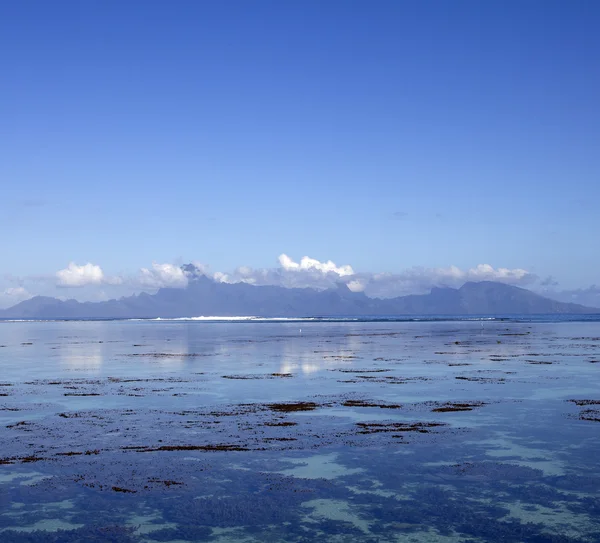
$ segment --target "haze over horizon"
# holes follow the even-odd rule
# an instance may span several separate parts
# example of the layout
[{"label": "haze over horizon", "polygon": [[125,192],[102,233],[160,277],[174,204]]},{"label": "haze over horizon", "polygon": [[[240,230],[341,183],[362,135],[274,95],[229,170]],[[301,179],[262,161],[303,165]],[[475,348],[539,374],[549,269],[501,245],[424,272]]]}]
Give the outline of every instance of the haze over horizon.
[{"label": "haze over horizon", "polygon": [[0,87],[1,146],[0,177],[3,197],[0,201],[0,308],[38,294],[83,300],[100,300],[187,283],[180,266],[195,261],[216,281],[326,288],[339,280],[374,297],[424,292],[434,286],[459,286],[466,281],[491,280],[522,286],[559,300],[600,307],[600,258],[593,249],[600,227],[600,158],[600,63],[600,4],[591,1],[423,2],[245,2],[203,3],[183,1],[174,6],[153,0],[141,3],[16,2],[0,5],[0,47],[3,52],[3,83]]}]

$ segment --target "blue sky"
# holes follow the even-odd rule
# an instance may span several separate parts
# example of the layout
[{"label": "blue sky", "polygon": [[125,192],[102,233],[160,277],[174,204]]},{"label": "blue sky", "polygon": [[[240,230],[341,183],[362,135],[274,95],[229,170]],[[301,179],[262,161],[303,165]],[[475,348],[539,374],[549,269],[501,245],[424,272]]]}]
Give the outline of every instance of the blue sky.
[{"label": "blue sky", "polygon": [[344,1],[96,2],[23,0],[0,5],[0,120],[0,186],[0,290],[25,286],[33,294],[49,289],[41,284],[71,263],[99,265],[106,276],[132,276],[155,263],[204,262],[216,271],[230,272],[238,266],[277,268],[280,253],[351,265],[354,271],[399,274],[414,267],[471,269],[481,264],[526,271],[541,278],[554,277],[562,289],[584,288],[599,282],[600,182],[600,4],[594,1]]}]

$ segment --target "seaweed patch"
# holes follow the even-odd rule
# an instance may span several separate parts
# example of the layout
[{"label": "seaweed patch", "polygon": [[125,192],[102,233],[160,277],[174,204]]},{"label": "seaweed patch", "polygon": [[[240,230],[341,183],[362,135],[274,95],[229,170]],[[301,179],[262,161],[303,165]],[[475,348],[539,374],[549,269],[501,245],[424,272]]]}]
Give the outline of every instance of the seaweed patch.
[{"label": "seaweed patch", "polygon": [[433,412],[441,413],[445,412],[468,411],[472,411],[473,409],[481,406],[486,405],[485,402],[479,401],[475,401],[471,402],[460,403],[454,402],[448,402],[431,410]]},{"label": "seaweed patch", "polygon": [[268,408],[273,411],[285,413],[305,411],[312,411],[318,408],[319,406],[317,403],[308,401],[303,401],[299,402],[279,403],[266,404]]},{"label": "seaweed patch", "polygon": [[386,409],[399,409],[403,407],[402,405],[398,404],[391,404],[382,402],[363,400],[346,400],[341,404],[345,407],[370,407]]}]

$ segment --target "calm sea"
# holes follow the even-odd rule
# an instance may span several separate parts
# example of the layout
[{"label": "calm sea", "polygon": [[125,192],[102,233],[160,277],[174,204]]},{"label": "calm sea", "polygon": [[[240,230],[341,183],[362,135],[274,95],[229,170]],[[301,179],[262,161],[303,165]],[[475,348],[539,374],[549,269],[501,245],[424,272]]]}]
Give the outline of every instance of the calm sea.
[{"label": "calm sea", "polygon": [[600,541],[600,324],[598,316],[553,316],[488,318],[484,316],[465,319],[424,318],[396,319],[196,320],[0,322],[0,542],[267,542],[562,542]]}]

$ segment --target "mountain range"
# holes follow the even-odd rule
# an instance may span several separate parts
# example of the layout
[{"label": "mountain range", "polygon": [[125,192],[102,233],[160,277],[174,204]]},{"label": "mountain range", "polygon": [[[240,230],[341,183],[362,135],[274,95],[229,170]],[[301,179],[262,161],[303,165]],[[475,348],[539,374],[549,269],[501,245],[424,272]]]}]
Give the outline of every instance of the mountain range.
[{"label": "mountain range", "polygon": [[525,289],[500,283],[487,281],[466,283],[460,288],[433,288],[429,294],[403,296],[389,299],[371,298],[362,293],[350,291],[344,283],[326,291],[307,288],[288,288],[277,286],[256,286],[245,283],[219,283],[203,275],[191,278],[186,288],[162,288],[154,294],[143,293],[119,299],[100,302],[82,302],[37,296],[4,310],[0,310],[0,318],[9,319],[115,318],[168,318],[202,316],[224,316],[301,317],[320,316],[481,315],[584,314],[600,313],[600,309],[552,300]]}]

